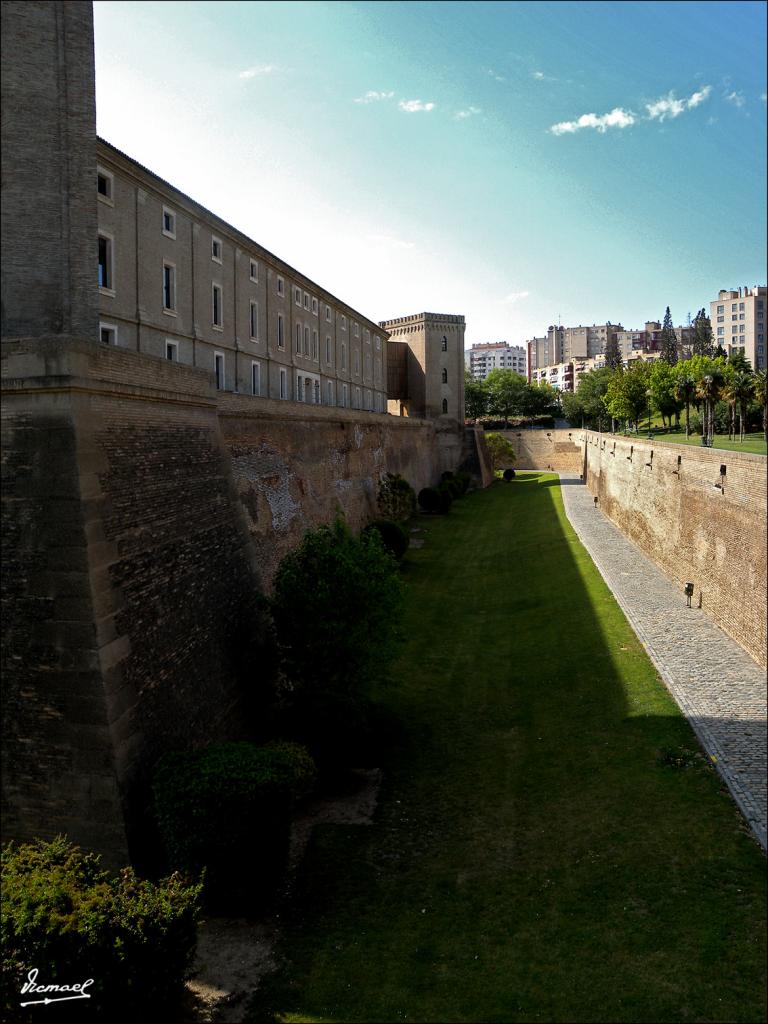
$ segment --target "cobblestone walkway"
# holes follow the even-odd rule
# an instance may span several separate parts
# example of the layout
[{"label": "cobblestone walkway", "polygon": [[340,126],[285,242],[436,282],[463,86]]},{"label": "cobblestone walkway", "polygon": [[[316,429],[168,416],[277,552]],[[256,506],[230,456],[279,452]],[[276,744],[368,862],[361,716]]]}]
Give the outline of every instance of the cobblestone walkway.
[{"label": "cobblestone walkway", "polygon": [[705,750],[716,759],[717,767],[761,845],[766,849],[766,675],[761,668],[699,609],[687,609],[684,594],[595,507],[593,497],[584,484],[570,474],[560,473],[565,511],[576,533],[619,603],[674,698],[694,728]]}]

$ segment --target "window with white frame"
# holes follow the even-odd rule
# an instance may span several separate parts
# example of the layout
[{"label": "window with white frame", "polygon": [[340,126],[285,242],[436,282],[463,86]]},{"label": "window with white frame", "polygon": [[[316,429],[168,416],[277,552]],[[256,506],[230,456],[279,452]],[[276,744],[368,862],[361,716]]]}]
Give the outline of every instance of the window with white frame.
[{"label": "window with white frame", "polygon": [[319,360],[319,339],[317,330],[312,330],[312,357],[315,361]]},{"label": "window with white frame", "polygon": [[361,409],[361,390],[358,386],[354,390],[354,402],[353,407],[357,409]]},{"label": "window with white frame", "polygon": [[326,322],[330,322],[331,320],[331,311],[330,306],[326,305],[325,308],[325,316]]},{"label": "window with white frame", "polygon": [[162,211],[162,233],[163,235],[172,239],[176,239],[176,216],[174,212],[164,205]]},{"label": "window with white frame", "polygon": [[310,296],[308,292],[304,292],[304,309],[308,311],[310,310]]},{"label": "window with white frame", "polygon": [[302,293],[300,288],[294,287],[294,297],[296,305],[301,306],[302,300]]},{"label": "window with white frame", "polygon": [[717,308],[716,312],[720,314],[724,312],[724,305],[718,305]]},{"label": "window with white frame", "polygon": [[214,282],[212,285],[212,324],[214,328],[223,329],[223,316],[222,293],[222,287]]},{"label": "window with white frame", "polygon": [[344,408],[348,407],[348,386],[345,382],[342,386],[342,400],[341,404]]},{"label": "window with white frame", "polygon": [[334,403],[334,385],[332,381],[327,381],[326,388],[326,404],[331,407]]},{"label": "window with white frame", "polygon": [[354,325],[354,336],[355,338],[359,338],[360,334],[359,329],[359,325],[355,320]]},{"label": "window with white frame", "polygon": [[318,302],[317,298],[312,297],[312,311],[313,315],[318,316]]},{"label": "window with white frame", "polygon": [[223,254],[222,241],[218,238],[212,236],[211,245],[211,260],[220,264],[222,263],[222,252]]},{"label": "window with white frame", "polygon": [[111,236],[99,232],[98,239],[98,284],[100,289],[109,292],[113,292],[114,288],[114,266],[113,243]]},{"label": "window with white frame", "polygon": [[284,296],[284,279],[278,275],[276,285],[278,295]]},{"label": "window with white frame", "polygon": [[256,361],[252,361],[251,366],[251,394],[259,397],[261,388],[261,380],[260,382],[261,370],[260,363]]},{"label": "window with white frame", "polygon": [[347,370],[346,352],[346,343],[342,341],[341,348],[341,366],[342,370]]},{"label": "window with white frame", "polygon": [[310,354],[310,329],[307,325],[304,328],[304,355],[308,357]]},{"label": "window with white frame", "polygon": [[175,312],[176,308],[176,267],[171,263],[163,262],[163,310],[166,312]]},{"label": "window with white frame", "polygon": [[217,390],[224,390],[226,381],[225,376],[225,357],[223,353],[219,352],[214,352],[214,370]]},{"label": "window with white frame", "polygon": [[326,336],[325,341],[325,362],[330,365],[331,359],[331,340],[330,336]]},{"label": "window with white frame", "polygon": [[97,167],[97,198],[102,202],[110,206],[114,206],[114,178],[112,173],[101,167]]},{"label": "window with white frame", "polygon": [[257,341],[258,339],[258,303],[254,301],[250,301],[250,308],[249,324],[250,328],[250,339]]},{"label": "window with white frame", "polygon": [[282,314],[278,314],[277,321],[277,347],[280,349],[284,349],[285,345],[284,332],[284,319]]},{"label": "window with white frame", "polygon": [[319,380],[314,380],[314,400],[315,404],[320,405],[321,403],[321,385]]},{"label": "window with white frame", "polygon": [[375,341],[375,347],[377,351],[381,349],[381,338],[380,336],[376,336]]},{"label": "window with white frame", "polygon": [[356,350],[354,353],[354,374],[357,376],[360,372],[360,353]]},{"label": "window with white frame", "polygon": [[720,336],[724,334],[724,327],[718,327],[717,330],[717,335]]},{"label": "window with white frame", "polygon": [[301,348],[302,328],[301,324],[297,323],[295,331],[295,349],[296,353],[301,353]]},{"label": "window with white frame", "polygon": [[117,329],[116,325],[104,323],[100,323],[99,328],[100,340],[102,344],[117,346]]},{"label": "window with white frame", "polygon": [[255,283],[258,283],[258,262],[250,258],[249,263],[249,272],[250,280]]},{"label": "window with white frame", "polygon": [[304,400],[304,379],[299,373],[296,378],[296,401],[301,402]]},{"label": "window with white frame", "polygon": [[177,341],[166,339],[165,348],[166,360],[173,362],[179,362],[179,345]]},{"label": "window with white frame", "polygon": [[344,332],[346,329],[346,316],[342,314],[341,319],[341,328]]},{"label": "window with white frame", "polygon": [[281,368],[279,372],[279,398],[285,400],[288,396],[287,371],[285,368]]},{"label": "window with white frame", "polygon": [[364,343],[366,344],[370,344],[370,331],[367,329],[365,329],[364,334]]}]

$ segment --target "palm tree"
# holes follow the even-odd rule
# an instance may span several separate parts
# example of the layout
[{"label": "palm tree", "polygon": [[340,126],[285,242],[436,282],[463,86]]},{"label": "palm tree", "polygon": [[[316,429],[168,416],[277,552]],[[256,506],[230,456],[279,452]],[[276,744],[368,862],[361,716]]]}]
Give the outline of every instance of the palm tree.
[{"label": "palm tree", "polygon": [[703,435],[702,442],[705,446],[712,447],[714,432],[714,422],[715,406],[720,394],[724,378],[722,371],[719,367],[714,367],[697,382],[697,394],[702,400],[704,407],[704,418],[702,431]]},{"label": "palm tree", "polygon": [[690,433],[689,424],[689,412],[691,400],[695,393],[696,389],[696,379],[689,373],[681,373],[677,378],[674,389],[674,396],[677,401],[685,403],[685,428],[686,438],[688,438]]},{"label": "palm tree", "polygon": [[758,402],[762,404],[763,418],[763,424],[764,438],[768,444],[768,389],[766,370],[762,369],[756,372],[752,379],[752,385],[753,393]]},{"label": "palm tree", "polygon": [[743,443],[747,419],[749,402],[753,395],[753,374],[746,371],[736,371],[730,383],[730,392],[735,409],[738,405],[740,435],[739,440]]}]

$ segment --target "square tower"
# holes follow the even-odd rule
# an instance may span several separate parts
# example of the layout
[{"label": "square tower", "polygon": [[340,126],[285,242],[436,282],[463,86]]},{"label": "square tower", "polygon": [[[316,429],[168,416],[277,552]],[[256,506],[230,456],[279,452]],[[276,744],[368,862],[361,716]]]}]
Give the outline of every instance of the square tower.
[{"label": "square tower", "polygon": [[444,417],[464,424],[464,349],[465,319],[463,315],[420,313],[381,322],[380,326],[390,334],[387,350],[388,378],[388,411],[396,415],[430,419]]}]

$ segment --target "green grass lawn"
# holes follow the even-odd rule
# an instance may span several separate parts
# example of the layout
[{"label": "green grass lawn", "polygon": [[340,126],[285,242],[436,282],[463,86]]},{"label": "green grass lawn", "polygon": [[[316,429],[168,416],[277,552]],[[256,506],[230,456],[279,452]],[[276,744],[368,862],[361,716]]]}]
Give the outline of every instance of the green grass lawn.
[{"label": "green grass lawn", "polygon": [[[743,442],[728,439],[727,435],[715,435],[713,448],[737,451],[754,454],[766,455],[766,442],[763,433],[746,434]],[[701,435],[692,435],[687,439],[684,432],[680,433],[672,433],[666,434],[658,433],[654,434],[656,439],[668,442],[701,446]],[[639,436],[643,436],[642,431]]]},{"label": "green grass lawn", "polygon": [[447,518],[424,518],[426,544],[407,556],[407,640],[393,687],[377,696],[403,719],[405,733],[388,760],[379,807],[373,825],[317,827],[291,900],[280,910],[284,933],[280,969],[265,982],[250,1012],[252,1022],[559,1022],[760,1021],[765,1019],[765,861],[717,776],[702,757],[686,768],[670,767],[674,753],[699,747],[565,517],[558,482],[551,475],[530,473],[462,499]]}]

